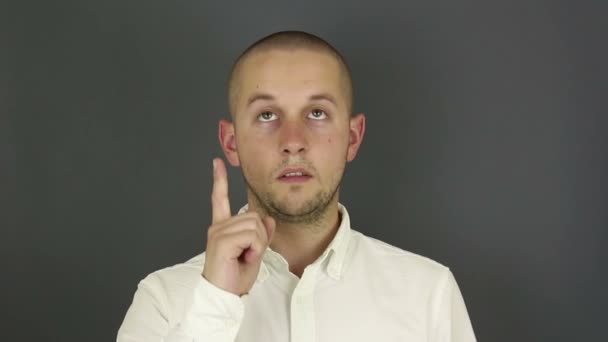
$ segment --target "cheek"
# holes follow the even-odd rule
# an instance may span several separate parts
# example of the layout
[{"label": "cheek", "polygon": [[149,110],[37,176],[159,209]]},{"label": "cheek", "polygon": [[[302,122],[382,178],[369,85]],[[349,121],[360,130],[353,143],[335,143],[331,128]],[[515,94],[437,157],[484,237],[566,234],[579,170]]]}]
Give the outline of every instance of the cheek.
[{"label": "cheek", "polygon": [[268,141],[268,138],[261,135],[251,134],[253,135],[241,136],[237,141],[237,147],[239,155],[239,158],[244,169],[247,169],[248,176],[256,177],[260,174],[263,174],[272,162],[273,155],[272,154],[273,147],[272,142]]},{"label": "cheek", "polygon": [[247,134],[243,133],[238,136],[236,141],[238,150],[240,154],[246,154],[245,158],[251,159],[250,155],[258,153],[265,145],[264,138],[261,134],[255,134],[255,132],[247,132]]},{"label": "cheek", "polygon": [[337,132],[333,132],[333,134],[328,135],[321,139],[322,145],[319,150],[319,156],[322,160],[325,165],[331,165],[331,169],[336,169],[340,167],[340,165],[337,165],[344,162],[347,149],[348,145],[347,142],[347,138]]},{"label": "cheek", "polygon": [[320,132],[323,138],[321,140],[326,147],[330,149],[343,149],[347,147],[348,141],[349,136],[347,131],[346,133],[340,129],[335,128],[324,132]]},{"label": "cheek", "polygon": [[264,144],[259,141],[251,141],[243,144],[239,151],[239,155],[240,159],[249,165],[251,169],[260,169],[260,164],[264,162],[268,158],[268,154],[269,150]]}]

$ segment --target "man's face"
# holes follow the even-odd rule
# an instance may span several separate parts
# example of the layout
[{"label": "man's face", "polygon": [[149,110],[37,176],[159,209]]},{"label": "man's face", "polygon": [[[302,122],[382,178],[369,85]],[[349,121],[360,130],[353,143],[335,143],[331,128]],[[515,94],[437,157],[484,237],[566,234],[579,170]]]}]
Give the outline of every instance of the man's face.
[{"label": "man's face", "polygon": [[284,220],[295,222],[312,220],[323,211],[332,200],[337,200],[338,189],[346,162],[354,158],[364,131],[364,116],[360,115],[351,119],[344,75],[339,63],[331,54],[302,49],[290,50],[273,50],[255,53],[247,57],[241,66],[237,81],[238,91],[234,99],[234,124],[224,131],[233,129],[235,150],[232,154],[224,148],[231,163],[242,167],[244,177],[248,185],[249,198],[270,214]]}]

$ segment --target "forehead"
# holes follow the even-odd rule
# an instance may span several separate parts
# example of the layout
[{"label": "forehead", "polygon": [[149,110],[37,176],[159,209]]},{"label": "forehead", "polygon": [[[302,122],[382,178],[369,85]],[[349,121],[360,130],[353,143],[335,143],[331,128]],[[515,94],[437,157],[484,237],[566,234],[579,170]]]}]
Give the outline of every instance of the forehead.
[{"label": "forehead", "polygon": [[241,106],[251,94],[257,92],[267,92],[277,97],[308,97],[311,92],[320,92],[329,93],[338,98],[345,98],[344,87],[344,76],[342,68],[336,57],[327,52],[302,49],[282,50],[275,49],[267,51],[255,52],[245,58],[239,68],[237,83],[238,83],[238,93],[237,102]]}]

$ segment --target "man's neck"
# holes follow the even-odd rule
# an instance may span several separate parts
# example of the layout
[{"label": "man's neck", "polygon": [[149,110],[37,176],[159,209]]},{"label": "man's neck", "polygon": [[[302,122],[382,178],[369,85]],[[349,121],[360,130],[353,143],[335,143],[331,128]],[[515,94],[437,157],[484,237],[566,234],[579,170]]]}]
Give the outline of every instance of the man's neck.
[{"label": "man's neck", "polygon": [[306,267],[311,264],[321,256],[334,237],[340,224],[341,219],[338,208],[338,204],[337,199],[330,203],[325,212],[316,223],[295,223],[285,222],[277,220],[274,235],[270,247],[275,251],[283,256],[288,263],[290,271],[298,277],[301,277]]}]

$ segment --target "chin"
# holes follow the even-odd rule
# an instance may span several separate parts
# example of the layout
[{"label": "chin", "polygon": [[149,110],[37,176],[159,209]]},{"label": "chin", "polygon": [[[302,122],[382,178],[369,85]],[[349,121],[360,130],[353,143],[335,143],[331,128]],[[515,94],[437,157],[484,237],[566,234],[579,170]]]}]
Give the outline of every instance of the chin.
[{"label": "chin", "polygon": [[319,192],[320,193],[308,194],[289,194],[283,197],[278,197],[273,199],[271,204],[274,209],[285,215],[298,216],[308,215],[314,212],[324,212],[331,201],[331,197],[327,193]]},{"label": "chin", "polygon": [[287,215],[298,216],[307,214],[310,212],[315,210],[318,206],[318,204],[311,201],[303,201],[280,201],[274,203],[274,207],[283,213]]},{"label": "chin", "polygon": [[287,189],[269,187],[265,189],[258,189],[252,186],[245,178],[250,193],[261,208],[276,219],[291,222],[310,222],[318,219],[323,216],[332,200],[337,193],[338,186],[332,191],[329,189],[325,190],[309,186],[294,188],[290,187]]},{"label": "chin", "polygon": [[322,196],[314,196],[313,198],[298,200],[281,201],[270,203],[271,213],[278,221],[289,222],[295,224],[303,223],[308,224],[314,224],[319,222],[325,215],[330,201]]}]

